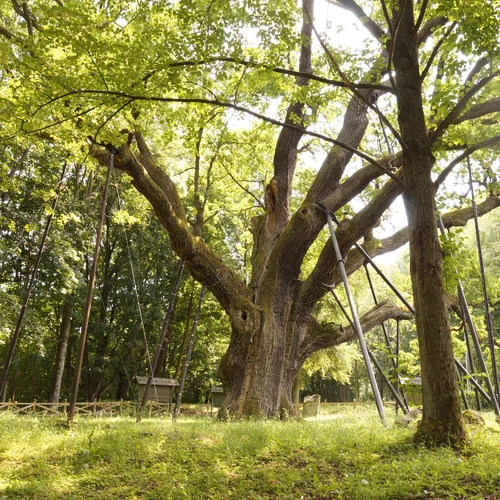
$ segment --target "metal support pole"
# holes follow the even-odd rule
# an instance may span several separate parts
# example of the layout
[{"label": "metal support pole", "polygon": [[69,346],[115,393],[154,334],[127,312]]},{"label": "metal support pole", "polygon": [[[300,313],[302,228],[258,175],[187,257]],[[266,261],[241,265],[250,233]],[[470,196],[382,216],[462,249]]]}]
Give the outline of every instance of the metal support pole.
[{"label": "metal support pole", "polygon": [[[396,402],[396,407],[400,406],[404,414],[407,414],[409,411],[408,406],[405,401],[401,399],[399,395],[389,380],[375,356],[371,350],[367,348],[368,353],[377,370],[381,376],[388,386],[395,398]],[[331,293],[338,305],[344,315],[353,329],[355,329],[355,324],[333,289],[330,289]]]},{"label": "metal support pole", "polygon": [[461,385],[462,383],[462,378],[460,374],[460,372],[457,366],[456,365],[457,381],[458,379],[459,388],[463,401],[465,409],[469,410],[469,404],[467,399],[466,394],[464,390]]},{"label": "metal support pole", "polygon": [[196,313],[191,335],[190,342],[186,356],[186,361],[184,367],[181,381],[177,396],[177,398],[173,416],[174,420],[178,417],[180,410],[180,406],[182,399],[183,392],[189,366],[190,360],[192,354],[196,332],[202,304],[204,296],[205,290],[205,286],[202,286],[199,299]]},{"label": "metal support pole", "polygon": [[[490,396],[490,403],[498,418],[500,416],[500,410],[497,398],[491,382],[478,337],[472,318],[468,309],[467,302],[463,288],[459,280],[458,285],[458,295],[463,317],[468,325],[470,330],[473,341],[477,354]],[[440,214],[438,217],[438,224],[441,234],[446,234],[445,229]],[[455,357],[455,362],[459,364],[459,362]]]},{"label": "metal support pole", "polygon": [[383,370],[381,366],[375,356],[373,352],[368,348],[368,353],[372,361],[383,379],[393,395],[395,399],[397,404],[402,410],[404,414],[408,414],[409,410],[405,405],[403,401]]},{"label": "metal support pole", "polygon": [[385,427],[388,426],[384,410],[382,401],[371,364],[368,351],[354,301],[348,281],[344,263],[336,237],[332,219],[330,212],[325,207],[325,212],[337,260],[337,262],[342,278],[345,290],[351,311],[356,333],[357,333],[365,363],[380,417]]},{"label": "metal support pole", "polygon": [[480,364],[490,396],[491,402],[490,402],[496,415],[500,418],[500,410],[487,368],[481,348],[478,336],[468,308],[464,292],[461,284],[459,283],[458,287],[459,297],[463,315],[468,324],[478,357]]},{"label": "metal support pole", "polygon": [[468,378],[478,391],[488,403],[488,404],[492,405],[492,402],[490,396],[488,395],[477,381],[467,370],[457,359],[455,359],[455,363],[458,368],[464,375],[468,377]]},{"label": "metal support pole", "polygon": [[476,203],[475,198],[471,166],[469,157],[467,157],[467,162],[469,177],[469,182],[471,193],[471,198],[474,217],[475,231],[479,263],[481,275],[481,279],[485,308],[485,317],[488,335],[488,339],[492,366],[492,374],[495,390],[495,395],[498,403],[500,397],[500,393],[498,373],[495,350],[493,327],[489,305],[489,300],[487,288],[481,242]]},{"label": "metal support pole", "polygon": [[179,288],[184,267],[184,262],[182,260],[171,297],[169,305],[164,321],[159,339],[156,347],[153,361],[151,367],[150,366],[151,371],[148,377],[144,391],[143,397],[139,407],[143,408],[146,403],[148,395],[158,363],[163,345],[164,344],[167,331],[173,312]]},{"label": "metal support pole", "polygon": [[[401,384],[401,380],[400,375],[398,369],[398,362],[394,353],[392,347],[390,339],[385,323],[382,323],[381,325],[384,336],[385,341],[393,367],[395,381],[393,385],[399,393],[400,388]],[[364,265],[366,275],[375,305],[379,303],[369,270],[366,261]],[[401,394],[402,399],[405,403],[405,406],[401,406],[402,409],[408,408],[408,406],[404,392],[403,390]],[[397,345],[397,355],[399,355],[399,345]],[[397,327],[399,330],[399,319],[397,323]],[[396,414],[397,412],[398,405],[396,405]],[[398,336],[398,330],[396,335]],[[398,337],[397,340],[399,342]]]},{"label": "metal support pole", "polygon": [[[473,355],[469,336],[468,329],[466,321],[463,322],[464,334],[464,340],[465,338],[467,352],[466,353],[466,366],[467,370],[471,373],[475,373],[474,366]],[[478,411],[482,411],[482,405],[481,400],[479,396],[479,392],[475,386],[474,388],[476,403]],[[468,386],[468,380],[467,383]]]},{"label": "metal support pole", "polygon": [[389,287],[410,311],[415,315],[415,310],[403,296],[396,287],[383,272],[375,263],[369,255],[362,246],[357,243],[353,244],[357,250],[362,254],[366,261],[370,263],[373,268]]},{"label": "metal support pole", "polygon": [[3,369],[0,384],[0,396],[3,394],[7,384],[8,374],[14,355],[16,349],[22,326],[23,321],[28,305],[31,294],[34,287],[39,266],[52,221],[58,201],[61,188],[63,184],[63,179],[66,171],[67,163],[65,161],[62,171],[56,190],[55,196],[52,205],[52,209],[47,219],[45,229],[39,247],[35,263],[32,270],[22,306],[18,318],[14,332],[11,341],[8,354]]},{"label": "metal support pole", "polygon": [[[396,346],[395,350],[396,370],[397,376],[396,385],[396,389],[399,395],[400,393],[407,409],[409,407],[404,386],[401,381],[399,370],[400,341],[400,333],[401,335],[400,326],[400,321],[398,318],[396,321]],[[396,414],[397,412],[397,406],[396,408]]]},{"label": "metal support pole", "polygon": [[68,421],[72,421],[74,418],[79,385],[86,341],[87,332],[89,321],[97,268],[103,226],[104,224],[107,200],[114,158],[114,150],[110,154],[104,189],[102,197],[100,212],[100,217],[97,231],[91,271],[87,289],[87,293],[86,302],[83,314],[82,326],[78,348],[72,391],[68,414]]}]

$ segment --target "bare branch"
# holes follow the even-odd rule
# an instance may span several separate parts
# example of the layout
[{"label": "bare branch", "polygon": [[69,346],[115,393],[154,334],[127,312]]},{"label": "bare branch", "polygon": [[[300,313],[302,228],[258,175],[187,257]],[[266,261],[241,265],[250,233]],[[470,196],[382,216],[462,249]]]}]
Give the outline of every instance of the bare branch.
[{"label": "bare branch", "polygon": [[459,23],[453,22],[449,27],[445,33],[439,40],[433,49],[424,69],[421,74],[422,81],[425,79],[442,45],[451,33],[455,27]]},{"label": "bare branch", "polygon": [[457,165],[476,151],[491,146],[495,144],[500,143],[500,136],[496,136],[489,139],[476,144],[466,149],[462,154],[457,157],[440,173],[434,184],[436,192],[454,168]]},{"label": "bare branch", "polygon": [[386,40],[385,41],[386,34],[382,28],[373,20],[367,15],[360,5],[359,5],[353,0],[338,0],[337,4],[347,10],[351,12],[360,20],[363,25],[381,44],[385,46]]}]

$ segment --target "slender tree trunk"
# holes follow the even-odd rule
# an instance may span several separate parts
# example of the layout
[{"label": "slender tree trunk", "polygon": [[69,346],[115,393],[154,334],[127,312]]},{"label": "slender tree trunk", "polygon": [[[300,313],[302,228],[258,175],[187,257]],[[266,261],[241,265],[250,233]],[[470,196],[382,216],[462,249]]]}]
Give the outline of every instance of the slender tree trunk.
[{"label": "slender tree trunk", "polygon": [[119,372],[118,375],[118,383],[116,393],[116,399],[118,400],[123,399],[127,399],[128,385],[128,380],[125,372]]},{"label": "slender tree trunk", "polygon": [[300,391],[302,383],[302,370],[300,370],[295,378],[293,388],[293,394],[292,398],[296,408],[297,410],[298,405],[300,402]]},{"label": "slender tree trunk", "polygon": [[166,368],[167,356],[172,340],[173,334],[171,325],[172,325],[173,319],[172,317],[171,324],[168,328],[167,336],[164,343],[161,349],[160,354],[154,375],[154,377],[161,377],[165,376],[167,370]]},{"label": "slender tree trunk", "polygon": [[65,363],[71,325],[71,319],[73,307],[73,295],[67,295],[64,300],[60,327],[58,339],[55,367],[52,386],[50,393],[49,402],[54,403],[58,403],[60,398],[60,394],[63,377]]},{"label": "slender tree trunk", "polygon": [[179,352],[175,371],[174,378],[176,379],[180,376],[182,363],[182,359],[186,345],[189,334],[190,328],[189,329],[190,324],[193,302],[194,293],[195,285],[194,280],[191,288],[191,292],[187,310],[186,323],[184,333]]},{"label": "slender tree trunk", "polygon": [[415,307],[415,316],[420,355],[423,401],[423,417],[415,439],[436,444],[445,443],[459,444],[465,439],[466,433],[462,417],[451,335],[445,298],[443,275],[443,257],[436,227],[435,191],[431,176],[434,159],[428,137],[423,110],[421,80],[419,70],[417,36],[413,16],[413,1],[399,0],[402,15],[394,52],[401,136],[404,142],[403,155],[404,180],[407,186],[404,199],[408,219],[410,254],[410,269]]}]

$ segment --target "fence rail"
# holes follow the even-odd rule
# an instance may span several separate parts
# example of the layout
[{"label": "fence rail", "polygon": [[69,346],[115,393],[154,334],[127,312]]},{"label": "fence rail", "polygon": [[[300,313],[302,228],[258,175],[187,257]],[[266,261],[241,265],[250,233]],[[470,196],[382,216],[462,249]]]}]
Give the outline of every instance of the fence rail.
[{"label": "fence rail", "polygon": [[[7,402],[0,402],[0,413],[8,412],[12,414],[48,416],[50,415],[59,416],[66,416],[69,408],[69,402],[65,401],[60,403],[22,402],[11,401]],[[125,401],[106,402],[88,402],[76,403],[75,412],[76,415],[94,416],[107,416],[136,415],[137,409],[137,403],[133,401]],[[169,413],[171,403],[160,403],[148,401],[143,409],[144,413],[150,416],[161,416]]]},{"label": "fence rail", "polygon": [[[8,401],[10,402],[0,402],[0,413],[8,413],[22,415],[53,416],[62,416],[66,417],[69,407],[69,402],[65,401],[60,403],[26,402]],[[123,401],[99,402],[84,402],[76,403],[75,414],[82,416],[136,416],[138,407],[136,401]],[[169,414],[171,409],[171,403],[167,402],[163,403],[148,401],[142,411],[143,416],[156,417],[164,416]],[[371,406],[373,402],[355,402],[322,402],[320,407],[333,406]],[[189,410],[189,404],[185,410],[185,414],[206,414],[213,415],[213,406],[209,404],[207,405],[191,405],[193,406],[204,407],[198,411]],[[383,402],[387,406],[394,406],[394,402]]]}]

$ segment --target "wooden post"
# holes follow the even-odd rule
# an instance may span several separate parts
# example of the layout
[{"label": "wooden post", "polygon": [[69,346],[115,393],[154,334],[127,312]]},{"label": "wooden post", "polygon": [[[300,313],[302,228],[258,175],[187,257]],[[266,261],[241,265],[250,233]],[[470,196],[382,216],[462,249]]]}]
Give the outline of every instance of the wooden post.
[{"label": "wooden post", "polygon": [[111,151],[110,155],[105,184],[102,197],[99,222],[97,231],[91,272],[88,284],[86,302],[84,310],[80,339],[78,347],[74,378],[70,405],[69,410],[68,420],[72,421],[74,417],[83,360],[85,348],[87,332],[89,321],[94,288],[97,270],[98,259],[106,209],[107,199],[111,175],[113,167],[114,151]]},{"label": "wooden post", "polygon": [[[388,427],[388,425],[381,397],[373,369],[370,362],[368,351],[361,326],[356,308],[349,284],[342,255],[337,241],[333,224],[332,214],[325,208],[325,213],[327,220],[336,257],[338,269],[341,275],[352,316],[352,325],[354,330],[357,334],[359,342],[365,363],[379,415],[384,427]],[[331,289],[332,294],[335,292]]]},{"label": "wooden post", "polygon": [[182,400],[182,396],[185,382],[193,349],[195,336],[196,332],[202,304],[205,291],[205,286],[202,286],[198,303],[195,319],[193,325],[192,332],[189,345],[182,377],[177,397],[177,399],[174,411],[174,420],[178,417],[180,409],[180,405]]},{"label": "wooden post", "polygon": [[355,361],[354,373],[355,379],[355,400],[358,401],[359,401],[359,380],[358,367],[358,363],[356,359]]}]

